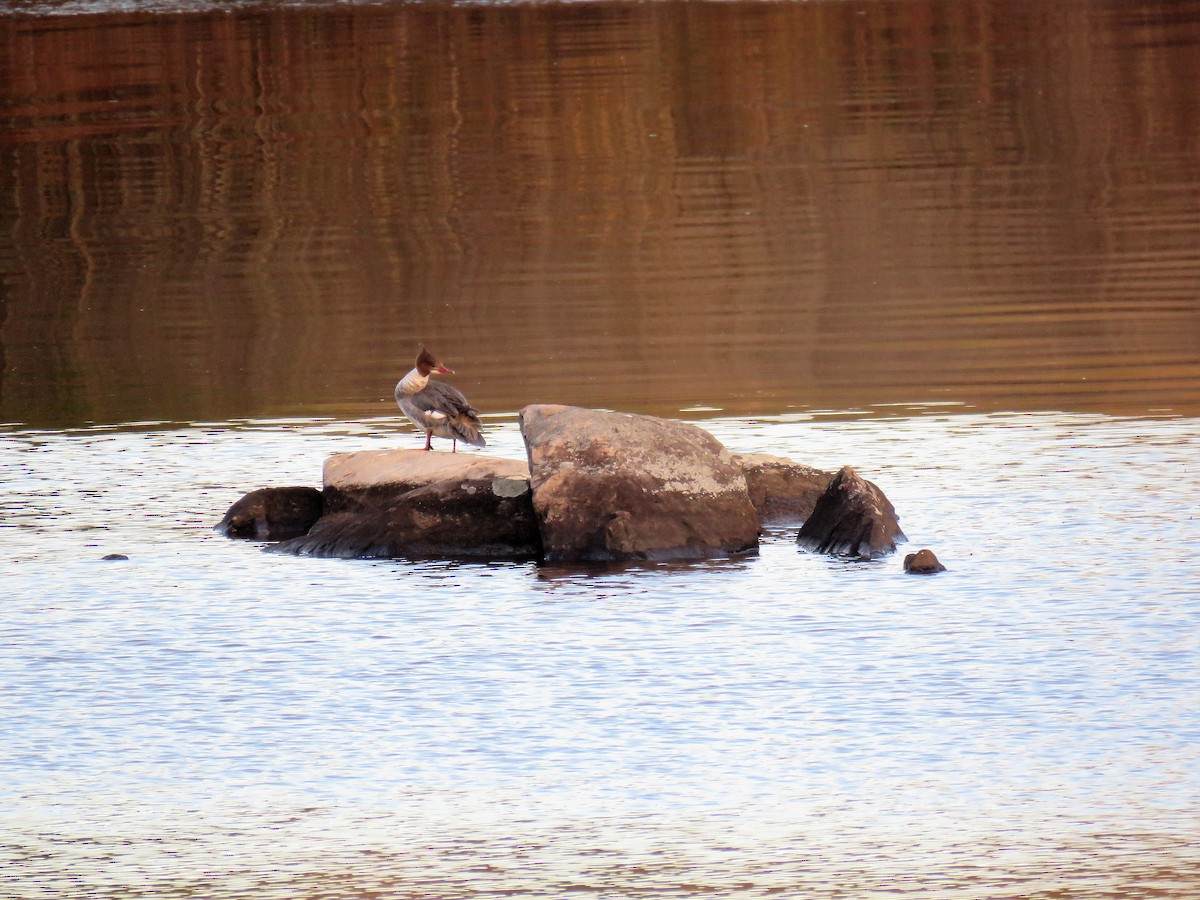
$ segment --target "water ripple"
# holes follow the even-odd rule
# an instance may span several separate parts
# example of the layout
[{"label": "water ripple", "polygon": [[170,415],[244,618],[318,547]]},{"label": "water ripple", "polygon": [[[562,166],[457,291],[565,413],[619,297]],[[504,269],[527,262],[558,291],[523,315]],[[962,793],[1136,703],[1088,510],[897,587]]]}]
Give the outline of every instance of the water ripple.
[{"label": "water ripple", "polygon": [[[0,458],[7,496],[0,567],[7,596],[0,632],[4,890],[10,896],[344,896],[345,889],[401,896],[721,895],[756,897],[802,892],[897,895],[1134,896],[1179,894],[1200,875],[1193,810],[1200,799],[1197,560],[1196,485],[1180,478],[1198,452],[1196,420],[934,413],[916,418],[801,415],[702,423],[733,449],[779,452],[829,469],[850,462],[889,493],[913,541],[934,547],[951,570],[931,580],[901,576],[896,559],[852,564],[799,552],[788,529],[769,530],[758,556],[734,561],[595,569],[392,560],[364,562],[282,558],[210,532],[226,505],[270,476],[273,483],[316,483],[325,452],[395,445],[388,422],[295,421],[3,434]],[[521,440],[513,421],[496,421],[493,453],[519,457]]]}]

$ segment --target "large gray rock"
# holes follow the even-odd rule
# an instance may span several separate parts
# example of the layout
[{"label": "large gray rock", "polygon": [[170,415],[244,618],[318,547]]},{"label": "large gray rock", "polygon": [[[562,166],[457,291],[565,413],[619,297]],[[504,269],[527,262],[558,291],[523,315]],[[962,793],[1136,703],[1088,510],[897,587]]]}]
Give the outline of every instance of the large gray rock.
[{"label": "large gray rock", "polygon": [[277,541],[305,534],[323,513],[323,500],[321,492],[314,488],[303,486],[291,486],[259,489],[245,495],[231,506],[215,529],[227,537],[266,541]]},{"label": "large gray rock", "polygon": [[384,499],[376,505],[365,504],[323,516],[306,535],[275,545],[274,550],[301,555],[344,558],[412,557],[417,558],[529,559],[540,557],[541,547],[527,480],[459,477],[417,487]]},{"label": "large gray rock", "polygon": [[800,545],[813,551],[833,555],[871,559],[894,552],[897,542],[906,540],[892,505],[877,486],[861,477],[847,465],[836,474],[818,500],[812,513],[800,529],[797,540]]},{"label": "large gray rock", "polygon": [[750,498],[756,509],[763,524],[800,523],[808,519],[821,495],[832,479],[831,474],[786,458],[767,454],[733,453],[733,461],[743,470]]},{"label": "large gray rock", "polygon": [[647,416],[591,410],[568,406],[532,405],[520,411],[520,424],[528,452],[534,508],[547,561],[598,561],[696,558],[737,553],[757,547],[759,520],[747,490],[745,477],[726,449],[706,431],[686,423]]}]

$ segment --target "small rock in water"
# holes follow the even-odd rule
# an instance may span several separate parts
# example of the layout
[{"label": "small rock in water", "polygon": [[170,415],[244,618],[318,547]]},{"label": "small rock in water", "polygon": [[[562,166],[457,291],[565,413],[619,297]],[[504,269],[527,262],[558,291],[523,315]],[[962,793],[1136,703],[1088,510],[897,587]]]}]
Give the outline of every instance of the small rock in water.
[{"label": "small rock in water", "polygon": [[903,569],[906,573],[915,574],[934,574],[946,571],[946,567],[942,565],[934,553],[928,549],[922,549],[914,553],[910,553],[905,556]]},{"label": "small rock in water", "polygon": [[226,537],[265,541],[279,541],[305,534],[321,516],[323,509],[322,492],[310,487],[295,486],[258,489],[247,494],[231,506],[215,529]]},{"label": "small rock in water", "polygon": [[797,542],[806,549],[831,555],[873,559],[893,552],[897,542],[905,540],[892,504],[877,486],[861,477],[849,466],[845,466],[835,475],[817,501],[812,513],[798,532]]},{"label": "small rock in water", "polygon": [[102,561],[126,561],[130,558],[127,555],[119,553],[111,553],[102,557]]}]

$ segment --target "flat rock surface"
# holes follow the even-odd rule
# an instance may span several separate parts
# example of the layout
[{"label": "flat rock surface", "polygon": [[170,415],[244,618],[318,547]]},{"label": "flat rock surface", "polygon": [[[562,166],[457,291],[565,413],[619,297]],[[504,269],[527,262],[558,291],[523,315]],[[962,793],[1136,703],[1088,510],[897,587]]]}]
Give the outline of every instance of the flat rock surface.
[{"label": "flat rock surface", "polygon": [[616,560],[695,558],[740,552],[757,547],[759,518],[748,494],[745,477],[728,452],[712,435],[695,426],[676,420],[563,406],[533,405],[520,411],[521,427],[529,455],[533,501],[547,561]]},{"label": "flat rock surface", "polygon": [[475,480],[486,478],[529,478],[529,468],[526,461],[485,456],[474,453],[454,453],[406,449],[335,453],[326,459],[323,469],[323,482],[326,487],[368,487],[383,484],[409,484],[410,488],[452,479]]},{"label": "flat rock surface", "polygon": [[398,449],[363,451],[333,454],[324,462],[323,473],[327,512],[337,512],[368,506],[384,505],[413,489],[446,482],[474,482],[487,481],[512,482],[497,486],[497,492],[520,493],[524,488],[517,482],[529,482],[529,467],[525,461],[466,453]]}]

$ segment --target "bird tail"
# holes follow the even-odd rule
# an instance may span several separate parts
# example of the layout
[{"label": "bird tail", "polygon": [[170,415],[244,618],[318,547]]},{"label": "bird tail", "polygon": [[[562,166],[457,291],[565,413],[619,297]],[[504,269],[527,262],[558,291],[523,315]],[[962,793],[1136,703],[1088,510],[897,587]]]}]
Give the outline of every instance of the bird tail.
[{"label": "bird tail", "polygon": [[481,423],[477,416],[472,413],[467,412],[461,414],[450,421],[449,425],[452,433],[459,440],[478,447],[486,447],[486,441],[481,430]]}]

